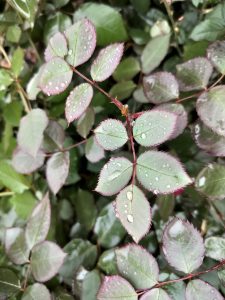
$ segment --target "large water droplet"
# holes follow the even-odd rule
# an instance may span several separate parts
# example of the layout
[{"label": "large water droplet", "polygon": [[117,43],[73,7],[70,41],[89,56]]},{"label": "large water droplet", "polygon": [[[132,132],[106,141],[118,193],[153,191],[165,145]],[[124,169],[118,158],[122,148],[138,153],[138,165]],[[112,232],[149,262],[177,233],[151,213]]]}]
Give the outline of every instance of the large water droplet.
[{"label": "large water droplet", "polygon": [[131,201],[132,201],[133,197],[133,193],[130,191],[128,191],[126,195],[128,200]]},{"label": "large water droplet", "polygon": [[129,214],[127,216],[127,221],[131,223],[133,223],[133,219],[134,221],[133,216],[134,215]]},{"label": "large water droplet", "polygon": [[142,133],[141,136],[142,139],[146,139],[146,134],[144,133]]},{"label": "large water droplet", "polygon": [[206,178],[205,177],[201,177],[199,180],[198,185],[200,187],[204,186],[205,184]]}]

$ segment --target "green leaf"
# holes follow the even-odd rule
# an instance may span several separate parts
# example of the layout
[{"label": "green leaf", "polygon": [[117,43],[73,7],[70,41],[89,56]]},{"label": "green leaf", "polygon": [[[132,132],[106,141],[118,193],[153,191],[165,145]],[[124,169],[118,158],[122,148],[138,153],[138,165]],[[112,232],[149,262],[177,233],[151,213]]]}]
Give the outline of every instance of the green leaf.
[{"label": "green leaf", "polygon": [[147,74],[154,70],[155,68],[159,66],[162,61],[165,57],[167,53],[169,48],[170,38],[170,34],[165,34],[167,35],[161,35],[151,39],[145,47],[142,53],[141,58],[142,70],[144,74]]},{"label": "green leaf", "polygon": [[30,249],[32,249],[34,245],[35,245],[45,240],[46,237],[48,233],[50,225],[51,213],[50,203],[49,198],[47,193],[34,209],[28,221],[25,231],[26,240]]},{"label": "green leaf", "polygon": [[91,76],[94,81],[98,81],[100,82],[105,80],[112,75],[119,63],[123,54],[124,49],[124,45],[121,43],[114,43],[102,49],[99,53],[97,57],[93,62],[91,66]]},{"label": "green leaf", "polygon": [[121,14],[114,8],[110,6],[103,4],[95,3],[89,2],[91,3],[86,3],[80,6],[78,10],[74,13],[74,20],[83,18],[87,18],[92,21],[96,29],[97,35],[97,45],[102,46],[117,42],[126,41],[128,38],[126,30]]},{"label": "green leaf", "polygon": [[140,64],[138,59],[134,57],[130,56],[122,60],[115,70],[113,74],[113,78],[117,81],[131,80],[134,77],[140,72]]},{"label": "green leaf", "polygon": [[86,138],[90,132],[94,124],[95,118],[95,113],[93,108],[92,107],[88,107],[86,111],[79,119],[76,125],[77,132],[80,133],[78,134],[84,138]]},{"label": "green leaf", "polygon": [[142,14],[148,13],[147,12],[150,6],[150,0],[141,0],[143,1],[136,0],[132,0],[130,1],[133,6],[137,11],[138,12]]},{"label": "green leaf", "polygon": [[225,135],[225,93],[224,95],[225,90],[225,86],[219,86],[212,88],[209,92],[205,92],[201,94],[197,101],[197,107],[196,105],[197,112],[200,118],[203,122],[204,124],[210,128],[216,133],[223,136]]},{"label": "green leaf", "polygon": [[22,300],[41,300],[45,299],[46,300],[51,300],[51,296],[49,291],[46,287],[45,285],[37,283],[36,283],[32,285],[27,287],[23,295]]},{"label": "green leaf", "polygon": [[95,204],[93,195],[90,193],[86,191],[79,189],[78,192],[77,196],[75,200],[75,208],[77,216],[77,218],[80,224],[84,225],[84,226],[88,231],[91,230],[94,224],[96,218],[97,212]]},{"label": "green leaf", "polygon": [[102,122],[101,122],[99,126],[94,130],[96,139],[99,144],[106,150],[110,150],[112,151],[117,149],[121,147],[127,142],[128,138],[127,132],[125,126],[120,121],[113,119],[108,119]]},{"label": "green leaf", "polygon": [[8,3],[19,12],[22,16],[26,18],[30,18],[30,11],[29,6],[27,2],[27,0],[8,0]]},{"label": "green leaf", "polygon": [[31,261],[31,270],[34,277],[37,281],[42,282],[46,282],[57,274],[66,256],[66,255],[59,246],[52,242],[47,241],[43,241],[45,242],[40,243],[33,248],[30,261]]},{"label": "green leaf", "polygon": [[166,153],[158,151],[147,151],[139,156],[137,160],[137,179],[147,190],[151,191],[156,194],[167,194],[172,193],[184,187],[192,182],[190,178],[183,169],[181,163],[176,159],[170,155]]},{"label": "green leaf", "polygon": [[183,91],[187,91],[200,90],[206,88],[210,78],[212,74],[213,69],[211,64],[208,59],[207,59],[203,57],[199,57],[190,60],[182,64],[178,64],[176,67],[177,71],[177,77],[179,84],[180,90]]},{"label": "green leaf", "polygon": [[8,27],[6,34],[6,39],[8,42],[17,43],[18,43],[21,37],[22,32],[20,27],[17,25],[12,25]]},{"label": "green leaf", "polygon": [[136,293],[134,289],[130,284],[130,283],[121,277],[117,275],[113,276],[105,276],[102,284],[97,295],[97,299],[99,300],[103,300],[107,299],[111,300],[115,299],[132,300],[136,300],[138,299],[138,295]]},{"label": "green leaf", "polygon": [[159,72],[145,77],[144,76],[143,82],[143,86],[145,94],[148,99],[150,103],[158,104],[170,101],[170,100],[175,99],[179,97],[179,88],[178,83],[176,79],[171,73],[167,72]]},{"label": "green leaf", "polygon": [[24,66],[24,51],[19,47],[18,47],[13,54],[12,61],[12,65],[11,69],[15,77],[18,77],[20,74]]},{"label": "green leaf", "polygon": [[221,237],[210,237],[205,240],[205,242],[206,256],[216,260],[220,261],[225,259],[225,238]]},{"label": "green leaf", "polygon": [[13,79],[10,75],[8,71],[2,68],[0,70],[0,91],[4,91],[8,86],[10,86],[13,81]]},{"label": "green leaf", "polygon": [[70,93],[66,101],[65,113],[68,124],[69,123],[81,117],[81,116],[86,110],[90,104],[91,101],[93,97],[93,89],[91,85],[87,83],[82,83],[74,88]]},{"label": "green leaf", "polygon": [[61,57],[63,58],[68,52],[67,45],[67,41],[65,37],[62,33],[58,32],[55,35],[50,38],[49,42],[44,54],[45,58],[46,63],[47,62],[53,58],[56,57]]},{"label": "green leaf", "polygon": [[35,158],[37,154],[42,142],[43,138],[43,134],[48,124],[48,119],[46,114],[45,111],[38,108],[31,110],[28,114],[21,119],[20,124],[20,125],[17,137],[18,144],[21,150],[23,150]]},{"label": "green leaf", "polygon": [[155,288],[157,289],[153,289],[145,293],[140,299],[141,300],[156,300],[154,299],[161,300],[172,300],[172,298],[170,298],[168,294],[164,290],[160,288]]},{"label": "green leaf", "polygon": [[125,246],[115,250],[116,254],[117,262],[118,269],[121,275],[129,281],[135,289],[147,289],[152,287],[157,283],[159,274],[159,270],[158,265],[154,257],[143,248],[137,245],[133,244],[129,244]]},{"label": "green leaf", "polygon": [[111,158],[108,163],[104,165],[103,169],[101,171],[96,189],[94,190],[104,195],[110,196],[111,195],[117,194],[121,189],[125,187],[131,178],[132,175],[133,165],[129,160],[123,157],[119,157],[121,158]]},{"label": "green leaf", "polygon": [[21,194],[17,194],[13,195],[10,199],[10,202],[15,210],[16,213],[18,217],[23,219],[26,220],[31,213],[34,208],[36,201],[35,197],[29,191],[25,191],[25,192]]},{"label": "green leaf", "polygon": [[225,155],[225,137],[219,135],[215,133],[209,128],[205,126],[202,122],[199,121],[193,125],[192,130],[193,135],[195,141],[198,146],[212,156],[220,156],[224,157]]},{"label": "green leaf", "polygon": [[6,229],[5,234],[5,248],[6,252],[10,259],[13,263],[19,265],[24,264],[29,262],[29,254],[30,252],[27,245],[25,238],[24,230],[20,228],[15,227],[13,228]]},{"label": "green leaf", "polygon": [[66,58],[67,62],[74,67],[76,67],[80,65],[89,60],[89,59],[92,55],[95,49],[96,45],[96,34],[94,26],[89,20],[85,19],[82,20],[77,22],[66,30],[64,33],[67,40],[68,46],[68,54]]},{"label": "green leaf", "polygon": [[13,126],[14,126],[18,127],[21,118],[23,107],[20,101],[14,101],[4,106],[3,113],[4,118],[6,122],[7,122]]},{"label": "green leaf", "polygon": [[101,278],[98,270],[92,270],[92,271],[87,273],[82,283],[81,300],[96,300],[97,293],[99,289],[101,282]]},{"label": "green leaf", "polygon": [[52,95],[56,95],[64,91],[69,85],[72,79],[73,72],[70,67],[62,58],[58,57],[55,57],[52,59],[44,65],[42,72],[39,79],[39,85],[42,91],[49,96]]},{"label": "green leaf", "polygon": [[123,239],[125,235],[125,231],[120,223],[120,221],[116,218],[114,210],[113,205],[110,203],[101,210],[97,219],[96,222],[94,229],[94,233],[97,235],[98,243],[105,248],[111,248],[117,245]]},{"label": "green leaf", "polygon": [[198,191],[204,194],[204,195],[212,200],[220,200],[224,199],[225,195],[225,166],[221,164],[215,163],[214,164],[210,164],[203,169],[202,170],[198,175],[195,181],[195,186]]},{"label": "green leaf", "polygon": [[68,176],[70,163],[70,157],[69,152],[59,152],[61,153],[56,153],[52,155],[50,159],[48,160],[46,168],[46,176],[48,184],[52,192],[56,195],[65,183]]},{"label": "green leaf", "polygon": [[115,251],[114,249],[110,249],[105,251],[104,251],[99,258],[97,266],[98,266],[98,268],[108,275],[118,274],[116,262]]},{"label": "green leaf", "polygon": [[[189,282],[186,289],[186,300],[196,300],[200,299],[209,300],[215,299],[219,300],[223,300],[224,298],[219,292],[219,291],[212,286],[205,282],[199,279],[195,279],[190,281]],[[213,299],[212,297],[213,295]]]},{"label": "green leaf", "polygon": [[43,151],[41,150],[39,150],[35,157],[34,157],[28,153],[17,147],[13,153],[12,161],[12,165],[15,170],[19,173],[24,174],[28,174],[33,172],[39,168],[43,165],[45,159],[45,155]]},{"label": "green leaf", "polygon": [[157,110],[155,109],[150,111],[144,112],[141,116],[137,118],[133,127],[133,135],[136,142],[143,146],[147,147],[159,145],[169,139],[172,135],[176,124],[177,119],[177,115],[169,112],[165,112],[162,110]]},{"label": "green leaf", "polygon": [[143,87],[141,86],[139,87],[134,91],[133,96],[133,97],[137,102],[142,103],[149,103],[149,101],[145,95],[143,89]]},{"label": "green leaf", "polygon": [[109,93],[112,97],[117,98],[120,100],[123,100],[130,97],[136,86],[136,84],[132,81],[122,81],[124,82],[115,83],[117,84],[113,85],[109,92]]},{"label": "green leaf", "polygon": [[43,147],[46,152],[53,152],[59,149],[59,148],[63,148],[63,146],[65,139],[65,133],[64,129],[58,122],[53,120],[49,120],[48,126],[45,131],[45,134],[43,143]]},{"label": "green leaf", "polygon": [[225,60],[224,56],[225,48],[225,41],[216,41],[208,47],[207,52],[207,56],[213,65],[220,73],[225,74]]},{"label": "green leaf", "polygon": [[41,88],[39,86],[40,77],[45,66],[46,65],[42,65],[39,69],[38,72],[33,75],[30,79],[27,85],[26,90],[29,100],[36,100],[37,96],[41,90]]},{"label": "green leaf", "polygon": [[1,183],[12,191],[16,193],[22,193],[26,190],[29,189],[30,185],[29,181],[24,176],[17,173],[13,168],[9,162],[5,160],[1,160],[0,163],[0,181]]},{"label": "green leaf", "polygon": [[150,228],[151,224],[151,209],[148,201],[142,191],[138,187],[131,185],[121,191],[117,197],[115,203],[115,210],[116,214],[124,227],[127,231],[132,237],[137,244],[143,236],[147,234]]},{"label": "green leaf", "polygon": [[0,268],[0,296],[4,297],[3,299],[6,297],[10,296],[19,292],[21,288],[21,285],[19,279],[15,273],[9,269],[5,268]]},{"label": "green leaf", "polygon": [[95,138],[91,137],[87,140],[87,141],[85,145],[85,155],[88,160],[93,163],[95,163],[104,158],[105,155],[104,150],[97,142]]},{"label": "green leaf", "polygon": [[171,221],[167,223],[163,233],[163,250],[165,257],[169,264],[177,270],[188,274],[200,267],[203,261],[205,252],[203,240],[199,231],[196,230],[188,221],[184,221],[175,217]]}]

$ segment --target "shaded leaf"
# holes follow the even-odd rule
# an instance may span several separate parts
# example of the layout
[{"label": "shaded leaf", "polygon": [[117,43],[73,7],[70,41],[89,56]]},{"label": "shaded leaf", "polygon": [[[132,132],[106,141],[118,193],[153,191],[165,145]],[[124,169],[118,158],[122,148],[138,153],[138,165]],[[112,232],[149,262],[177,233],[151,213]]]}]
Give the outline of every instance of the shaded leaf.
[{"label": "shaded leaf", "polygon": [[197,105],[196,107],[198,115],[205,125],[212,129],[215,132],[220,135],[224,136],[225,134],[225,100],[224,102],[225,96],[225,86],[219,86],[212,88],[209,92],[205,92],[201,94],[197,101]]},{"label": "shaded leaf", "polygon": [[137,244],[143,236],[147,234],[150,228],[151,224],[151,209],[148,201],[142,191],[138,187],[131,185],[121,191],[117,197],[115,203],[115,210],[116,214],[124,227],[127,231],[132,237]]},{"label": "shaded leaf", "polygon": [[66,58],[67,62],[71,65],[75,67],[76,67],[82,64],[88,60],[92,55],[95,49],[96,45],[96,34],[95,29],[93,25],[89,20],[85,19],[82,20],[77,22],[66,30],[64,33],[67,40],[68,46],[68,54]]},{"label": "shaded leaf", "polygon": [[18,217],[23,219],[26,220],[30,215],[36,203],[36,200],[32,193],[28,191],[23,192],[25,193],[19,194],[15,194],[10,198],[10,202],[12,205]]},{"label": "shaded leaf", "polygon": [[26,18],[30,18],[30,11],[29,6],[27,2],[29,1],[26,0],[8,0],[9,4],[19,12],[22,16]]},{"label": "shaded leaf", "polygon": [[85,112],[91,101],[93,96],[93,89],[91,85],[87,83],[83,83],[74,88],[68,97],[66,101],[65,113],[66,117],[68,123],[70,123],[76,119],[77,119]]},{"label": "shaded leaf", "polygon": [[39,86],[40,77],[45,66],[46,65],[44,65],[40,67],[37,73],[34,74],[30,79],[26,87],[26,90],[28,97],[29,100],[36,100],[37,96],[41,90],[41,88]]},{"label": "shaded leaf", "polygon": [[225,259],[225,238],[221,237],[217,237],[213,236],[215,237],[210,237],[205,240],[205,242],[206,256],[219,261]]},{"label": "shaded leaf", "polygon": [[27,245],[25,237],[24,230],[20,228],[12,228],[6,229],[5,236],[5,249],[7,254],[12,262],[18,265],[24,264],[29,262],[29,254],[30,252]]},{"label": "shaded leaf", "polygon": [[194,279],[196,280],[191,280],[188,284],[186,290],[186,299],[189,300],[200,300],[198,299],[210,300],[214,299],[219,300],[223,300],[224,298],[219,292],[219,291],[212,286],[205,282],[199,279]]},{"label": "shaded leaf", "polygon": [[22,300],[51,300],[51,296],[49,291],[48,290],[45,285],[37,283],[36,283],[32,285],[27,287],[23,295]]},{"label": "shaded leaf", "polygon": [[46,114],[45,111],[38,108],[31,110],[28,114],[21,119],[20,124],[20,125],[17,137],[18,144],[21,150],[23,150],[35,158],[37,154],[42,142],[43,138],[43,134],[48,124],[48,119]]},{"label": "shaded leaf", "polygon": [[91,137],[87,140],[87,141],[85,145],[85,155],[88,160],[93,163],[95,163],[102,159],[105,155],[104,150],[97,142],[95,138]]},{"label": "shaded leaf", "polygon": [[225,60],[224,56],[225,48],[225,41],[216,41],[208,47],[207,52],[207,56],[213,65],[220,73],[225,74]]},{"label": "shaded leaf", "polygon": [[143,89],[143,87],[141,86],[139,87],[135,90],[133,94],[133,98],[138,102],[143,103],[149,103],[149,101],[145,95]]},{"label": "shaded leaf", "polygon": [[49,42],[44,54],[46,63],[47,62],[50,61],[52,58],[57,57],[62,57],[62,58],[66,55],[68,51],[67,46],[67,42],[65,37],[62,33],[58,32],[55,35],[50,38]]},{"label": "shaded leaf", "polygon": [[213,200],[222,200],[225,196],[225,166],[220,164],[214,163],[215,164],[210,164],[204,168],[202,170],[198,175],[195,181],[195,186],[198,191],[202,193],[207,197]]},{"label": "shaded leaf", "polygon": [[88,107],[86,111],[79,119],[76,125],[77,132],[80,133],[78,134],[84,138],[86,138],[90,132],[94,124],[95,118],[95,113],[93,108],[89,107]]},{"label": "shaded leaf", "polygon": [[147,289],[152,287],[156,284],[158,280],[159,270],[158,265],[154,257],[143,248],[137,245],[133,244],[129,244],[123,247],[122,247],[115,250],[116,254],[117,262],[118,269],[121,275],[127,279],[134,287],[136,289]]},{"label": "shaded leaf", "polygon": [[138,59],[134,57],[130,56],[122,60],[115,70],[113,74],[113,78],[117,81],[120,81],[129,80],[136,76],[140,71],[140,64]]},{"label": "shaded leaf", "polygon": [[0,296],[4,297],[3,299],[8,296],[12,295],[19,292],[21,288],[21,285],[19,279],[15,273],[11,270],[6,268],[0,268]]},{"label": "shaded leaf", "polygon": [[18,77],[23,69],[24,65],[24,50],[19,47],[14,51],[12,59],[12,65],[11,69],[15,77]]},{"label": "shaded leaf", "polygon": [[176,67],[177,71],[177,77],[179,84],[180,90],[183,91],[187,91],[200,90],[206,88],[210,78],[212,74],[213,69],[211,64],[208,59],[207,59],[203,57],[199,57],[190,60],[182,64],[178,64]]},{"label": "shaded leaf", "polygon": [[95,190],[100,193],[108,196],[113,195],[117,193],[124,187],[125,187],[131,178],[133,168],[133,164],[127,159],[123,157],[119,157],[121,158],[111,158],[108,163],[104,165],[103,169],[101,171],[96,189]]},{"label": "shaded leaf", "polygon": [[172,300],[172,298],[170,298],[168,294],[164,290],[160,288],[155,288],[157,289],[153,289],[147,292],[142,296],[141,296],[140,300],[156,300],[154,299],[161,300]]},{"label": "shaded leaf", "polygon": [[186,273],[190,273],[197,269],[202,263],[204,258],[204,247],[203,240],[199,231],[194,228],[193,225],[186,221],[174,217],[171,221],[167,223],[163,233],[163,250],[165,257],[169,264],[179,271]]},{"label": "shaded leaf", "polygon": [[49,198],[47,193],[40,202],[34,209],[28,221],[25,232],[26,240],[29,247],[32,250],[33,246],[45,240],[46,237],[48,233],[50,225],[51,213],[50,203]]},{"label": "shaded leaf", "polygon": [[87,273],[82,283],[82,289],[81,296],[81,300],[96,300],[97,293],[99,289],[101,283],[101,279],[100,274],[98,270],[92,270],[92,271]]},{"label": "shaded leaf", "polygon": [[94,81],[98,81],[100,82],[105,80],[112,75],[119,63],[123,54],[124,48],[123,44],[121,43],[116,43],[108,46],[100,51],[97,57],[93,62],[91,66],[91,76]]},{"label": "shaded leaf", "polygon": [[99,144],[106,150],[110,150],[112,151],[117,149],[121,147],[127,142],[128,138],[127,132],[125,126],[120,121],[113,119],[106,119],[105,121],[101,122],[99,126],[94,130],[96,139]]},{"label": "shaded leaf", "polygon": [[49,96],[51,95],[55,95],[59,94],[65,90],[69,85],[72,79],[73,72],[68,64],[62,58],[58,57],[54,57],[43,66],[42,72],[40,75],[39,82],[39,86],[43,92]]},{"label": "shaded leaf", "polygon": [[113,97],[120,99],[118,100],[123,100],[130,97],[136,86],[136,85],[133,81],[129,80],[131,81],[122,81],[113,85],[109,92],[109,94]]},{"label": "shaded leaf", "polygon": [[63,127],[57,122],[53,120],[50,120],[48,126],[45,131],[44,136],[43,147],[46,152],[53,152],[57,150],[59,150],[59,148],[63,148],[63,146],[65,139],[65,132]]},{"label": "shaded leaf", "polygon": [[43,241],[45,242],[40,243],[33,248],[30,261],[31,261],[31,270],[34,277],[37,281],[42,282],[48,281],[50,279],[55,276],[58,272],[66,256],[66,255],[59,246],[52,242],[47,241]]},{"label": "shaded leaf", "polygon": [[148,99],[150,103],[158,104],[170,101],[170,100],[175,99],[179,97],[179,88],[178,83],[176,79],[172,74],[173,73],[165,72],[160,72],[144,77],[143,82],[143,86],[145,94]]},{"label": "shaded leaf", "polygon": [[115,299],[132,300],[137,300],[138,296],[133,288],[128,281],[117,275],[113,276],[105,276],[102,284],[97,295],[97,299],[99,300],[103,300],[107,299],[111,300]]},{"label": "shaded leaf", "polygon": [[70,159],[69,152],[59,152],[61,153],[56,153],[52,155],[50,159],[48,160],[46,170],[46,177],[50,188],[54,194],[57,194],[58,192],[65,183],[66,180],[68,176],[69,171]]},{"label": "shaded leaf", "polygon": [[142,70],[144,74],[147,74],[154,70],[155,68],[159,66],[162,61],[165,57],[167,53],[169,48],[170,38],[170,34],[165,34],[167,35],[161,35],[151,39],[145,47],[143,51],[141,56]]},{"label": "shaded leaf", "polygon": [[111,249],[104,251],[99,258],[97,266],[98,266],[98,268],[108,275],[113,275],[118,273],[116,262],[115,251],[114,249]]},{"label": "shaded leaf", "polygon": [[147,147],[159,145],[169,139],[172,135],[177,121],[177,117],[174,113],[166,112],[159,110],[154,109],[150,111],[144,112],[141,116],[137,118],[133,127],[133,135],[135,140],[141,145]]},{"label": "shaded leaf", "polygon": [[45,155],[43,151],[41,150],[39,150],[35,157],[24,151],[18,147],[17,147],[13,153],[12,162],[12,164],[15,170],[19,173],[23,174],[27,174],[31,173],[39,168],[43,165],[45,159]]},{"label": "shaded leaf", "polygon": [[10,75],[8,71],[2,68],[0,70],[0,91],[4,91],[7,87],[11,85],[13,81],[13,79]]},{"label": "shaded leaf", "polygon": [[166,153],[157,151],[147,151],[139,156],[137,160],[137,179],[147,190],[151,191],[156,194],[167,194],[172,193],[184,187],[192,182],[190,178],[186,173],[183,168],[180,162],[170,155]]}]

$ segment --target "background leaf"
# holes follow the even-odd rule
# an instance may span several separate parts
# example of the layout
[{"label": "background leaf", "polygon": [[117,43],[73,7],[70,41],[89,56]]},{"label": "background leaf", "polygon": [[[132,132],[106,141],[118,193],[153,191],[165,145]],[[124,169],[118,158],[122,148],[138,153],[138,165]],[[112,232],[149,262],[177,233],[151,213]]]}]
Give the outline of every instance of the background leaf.
[{"label": "background leaf", "polygon": [[113,74],[113,78],[117,81],[120,81],[129,80],[136,76],[140,71],[140,64],[137,58],[131,56],[122,60],[119,64],[115,70]]},{"label": "background leaf", "polygon": [[104,155],[104,150],[97,142],[95,138],[91,137],[87,140],[85,147],[85,155],[88,160],[93,163],[95,163],[104,158],[105,154]]},{"label": "background leaf", "polygon": [[150,290],[150,291],[145,293],[140,299],[141,300],[152,300],[156,299],[161,300],[171,300],[171,299],[167,293],[162,289],[160,288],[155,288],[157,289]]},{"label": "background leaf", "polygon": [[205,240],[205,242],[206,256],[216,260],[220,261],[224,259],[225,259],[225,238],[219,237],[210,237]]},{"label": "background leaf", "polygon": [[0,268],[0,296],[2,296],[3,297],[12,295],[18,293],[21,287],[20,282],[17,276],[12,270],[5,268]]},{"label": "background leaf", "polygon": [[[212,294],[215,299],[222,300],[223,298],[221,294],[213,287],[211,286],[207,283],[199,279],[196,279],[189,282],[186,289],[186,299],[189,300],[195,300],[200,299],[211,300],[212,298]],[[196,292],[197,290],[197,294]]]},{"label": "background leaf", "polygon": [[76,125],[77,132],[84,138],[86,138],[90,132],[94,124],[95,118],[95,113],[93,108],[92,107],[88,107],[86,111],[79,119]]},{"label": "background leaf", "polygon": [[31,300],[29,299],[39,300],[43,299],[47,300],[51,300],[51,296],[48,290],[43,284],[36,283],[28,287],[23,295],[22,300]]}]

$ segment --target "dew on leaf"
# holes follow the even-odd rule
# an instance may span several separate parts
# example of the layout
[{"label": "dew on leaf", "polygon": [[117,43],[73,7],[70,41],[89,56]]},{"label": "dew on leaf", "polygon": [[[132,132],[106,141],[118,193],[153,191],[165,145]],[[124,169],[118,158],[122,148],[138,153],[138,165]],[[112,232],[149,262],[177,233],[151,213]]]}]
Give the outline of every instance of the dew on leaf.
[{"label": "dew on leaf", "polygon": [[129,214],[127,216],[127,220],[129,223],[133,223],[134,220],[133,215]]}]

